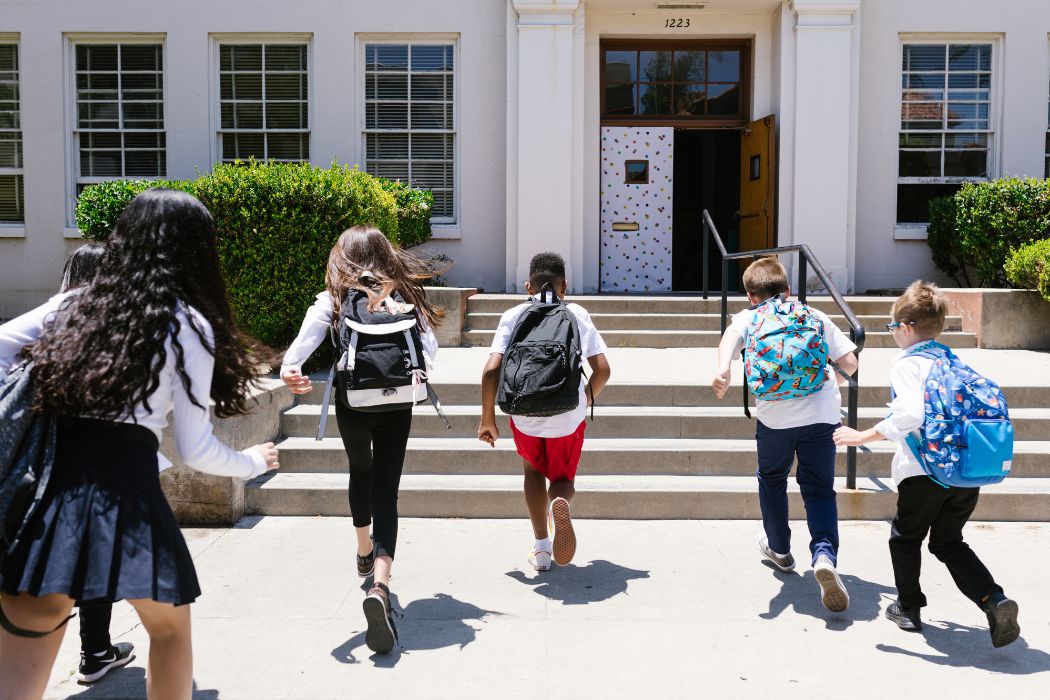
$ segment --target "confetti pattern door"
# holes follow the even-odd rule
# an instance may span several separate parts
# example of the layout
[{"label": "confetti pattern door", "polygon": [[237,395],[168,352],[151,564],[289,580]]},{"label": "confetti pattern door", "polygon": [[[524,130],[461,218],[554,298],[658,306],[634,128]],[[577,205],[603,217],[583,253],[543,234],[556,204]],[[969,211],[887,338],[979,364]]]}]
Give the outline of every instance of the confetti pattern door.
[{"label": "confetti pattern door", "polygon": [[663,127],[602,127],[601,196],[601,269],[600,292],[659,292],[672,290],[672,190],[674,129]]}]

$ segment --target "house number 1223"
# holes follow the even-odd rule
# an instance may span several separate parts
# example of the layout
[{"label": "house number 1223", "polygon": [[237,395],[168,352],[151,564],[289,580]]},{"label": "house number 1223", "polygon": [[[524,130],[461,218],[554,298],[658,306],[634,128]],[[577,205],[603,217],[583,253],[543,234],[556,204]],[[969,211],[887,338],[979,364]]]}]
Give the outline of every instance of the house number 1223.
[{"label": "house number 1223", "polygon": [[665,28],[686,28],[690,27],[690,18],[669,18],[665,20]]}]

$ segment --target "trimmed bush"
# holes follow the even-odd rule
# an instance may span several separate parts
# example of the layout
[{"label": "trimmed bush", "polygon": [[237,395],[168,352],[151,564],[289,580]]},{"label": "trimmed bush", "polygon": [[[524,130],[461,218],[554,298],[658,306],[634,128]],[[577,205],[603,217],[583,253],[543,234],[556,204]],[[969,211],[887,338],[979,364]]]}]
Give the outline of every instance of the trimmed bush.
[{"label": "trimmed bush", "polygon": [[1006,276],[1010,283],[1018,287],[1038,290],[1045,300],[1050,301],[1050,239],[1046,239],[1020,247],[1012,251],[1005,265]]},{"label": "trimmed bush", "polygon": [[1006,278],[1003,267],[1012,249],[1050,237],[1050,180],[1015,178],[1004,178],[996,181],[981,183],[966,183],[953,197],[954,217],[945,205],[931,203],[931,235],[928,239],[935,265],[961,283],[960,274],[968,283],[967,268],[973,272],[973,281],[978,286],[1005,286]]},{"label": "trimmed bush", "polygon": [[432,235],[432,229],[430,219],[433,200],[433,193],[427,190],[415,189],[399,181],[380,179],[380,183],[385,190],[394,196],[397,208],[398,228],[398,242],[403,248],[407,248],[418,245],[430,239]]},{"label": "trimmed bush", "polygon": [[85,238],[94,241],[103,241],[107,239],[117,220],[132,198],[151,187],[165,187],[194,193],[193,181],[153,180],[113,180],[89,186],[78,196],[75,215],[77,226]]}]

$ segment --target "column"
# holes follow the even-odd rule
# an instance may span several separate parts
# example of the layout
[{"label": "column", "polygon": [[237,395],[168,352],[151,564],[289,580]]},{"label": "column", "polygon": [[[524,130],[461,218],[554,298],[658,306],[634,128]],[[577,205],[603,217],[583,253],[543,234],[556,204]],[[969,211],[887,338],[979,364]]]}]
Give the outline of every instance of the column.
[{"label": "column", "polygon": [[[841,292],[847,291],[850,285],[855,229],[857,89],[857,50],[860,0],[792,0],[791,9],[795,16],[794,169],[792,175],[794,198],[791,216],[794,242],[808,244]],[[822,288],[812,275],[808,285],[814,292]]]},{"label": "column", "polygon": [[567,278],[572,288],[574,279],[573,236],[574,124],[575,56],[575,31],[580,0],[512,0],[512,20],[516,14],[516,43],[508,40],[508,111],[513,113],[508,120],[508,143],[508,220],[507,259],[508,291],[520,290],[528,274],[529,261],[534,254],[545,251],[557,252],[565,258]]}]

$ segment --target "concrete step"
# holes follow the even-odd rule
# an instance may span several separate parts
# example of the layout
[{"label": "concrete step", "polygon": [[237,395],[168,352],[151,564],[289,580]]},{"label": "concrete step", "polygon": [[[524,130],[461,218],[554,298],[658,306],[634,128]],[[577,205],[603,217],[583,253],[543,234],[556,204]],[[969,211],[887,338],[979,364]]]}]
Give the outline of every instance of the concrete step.
[{"label": "concrete step", "polygon": [[[619,383],[615,381],[605,387],[598,400],[598,413],[606,406],[738,406],[741,401],[741,384],[733,384],[724,400],[718,400],[708,384],[695,382],[696,375],[705,377],[711,373],[709,367],[690,367],[691,377],[681,377],[678,383]],[[479,382],[460,382],[435,383],[435,388],[444,406],[465,405],[478,405],[481,399]],[[1050,407],[1050,386],[1006,386],[1004,390],[1011,410],[1018,408],[1033,408]],[[887,376],[865,376],[863,358],[860,371],[862,385],[859,392],[859,406],[883,406],[890,400]],[[320,404],[326,382],[319,380],[314,382],[314,390],[297,398],[299,404]],[[844,406],[846,399],[846,388],[841,391]],[[479,363],[478,376],[480,381],[481,367]]]},{"label": "concrete step", "polygon": [[[618,476],[581,473],[577,480],[578,495],[573,504],[573,514],[580,518],[621,519],[761,519],[754,476]],[[519,475],[468,475],[457,476],[405,474],[400,482],[398,509],[402,517],[527,518]],[[251,482],[246,490],[246,507],[249,513],[269,515],[349,515],[346,474],[271,473]],[[992,521],[1050,521],[1050,479],[1014,478],[984,490],[973,519]],[[893,516],[896,500],[891,481],[880,478],[858,479],[858,489],[846,492],[844,479],[836,480],[839,519],[887,520]],[[797,486],[793,479],[789,483],[790,508],[797,517],[804,512]]]},{"label": "concrete step", "polygon": [[[670,331],[721,331],[721,314],[654,313],[632,314],[603,314],[589,315],[600,332],[635,330]],[[496,329],[502,314],[494,312],[468,313],[466,320],[466,329],[480,331]],[[869,333],[876,333],[884,331],[884,324],[890,319],[888,315],[869,315],[857,317]],[[946,320],[945,331],[960,331],[962,320],[957,316],[948,316]],[[841,330],[849,332],[849,325],[843,315],[831,315],[832,319]]]},{"label": "concrete step", "polygon": [[[716,475],[743,476],[754,472],[756,463],[754,439],[593,438],[586,441],[580,464],[580,473],[611,475]],[[409,438],[404,471],[409,474],[521,474],[521,462],[509,433],[502,433],[494,449],[474,438]],[[313,437],[290,437],[279,444],[282,473],[346,473],[347,462],[341,439],[329,437],[317,442]],[[1018,441],[1015,445],[1012,477],[1050,477],[1050,441]],[[858,455],[858,475],[889,477],[894,446],[887,442],[872,444]],[[844,475],[846,451],[839,449],[837,472]]]},{"label": "concrete step", "polygon": [[[629,407],[600,405],[596,410],[596,419],[587,423],[587,438],[693,438],[752,439],[755,432],[755,421],[746,417],[740,405],[709,407],[658,406]],[[430,405],[421,405],[414,409],[412,437],[444,437],[473,438],[480,422],[481,406],[446,406],[445,410],[454,429],[451,433]],[[1050,409],[1013,409],[1011,413],[1017,440],[1050,440]],[[316,435],[320,416],[320,406],[316,404],[303,404],[287,410],[281,418],[282,434],[294,437],[311,437]],[[860,429],[868,429],[884,418],[887,408],[872,407],[859,409]],[[325,436],[337,437],[339,433],[334,416],[335,408],[330,406]],[[510,436],[508,418],[497,410],[498,427],[503,435]]]},{"label": "concrete step", "polygon": [[[715,293],[706,300],[696,295],[669,296],[595,295],[568,295],[567,300],[581,305],[593,314],[639,314],[664,313],[720,314],[721,299],[719,294]],[[479,294],[468,298],[467,313],[501,313],[526,300],[525,294]],[[851,296],[845,299],[855,314],[888,316],[895,297]],[[806,303],[829,314],[841,313],[832,298],[828,296],[809,296]],[[729,298],[729,312],[741,311],[749,305],[747,299],[743,295]]]},{"label": "concrete step", "polygon": [[[648,330],[607,330],[600,333],[609,347],[680,348],[717,347],[721,336],[718,330],[684,330],[670,331]],[[973,334],[958,332],[945,332],[937,340],[954,349],[977,347],[977,338]],[[475,346],[490,346],[494,335],[494,330],[466,330],[463,335],[465,344]],[[891,348],[896,346],[892,337],[887,331],[866,333],[865,348]]]}]

